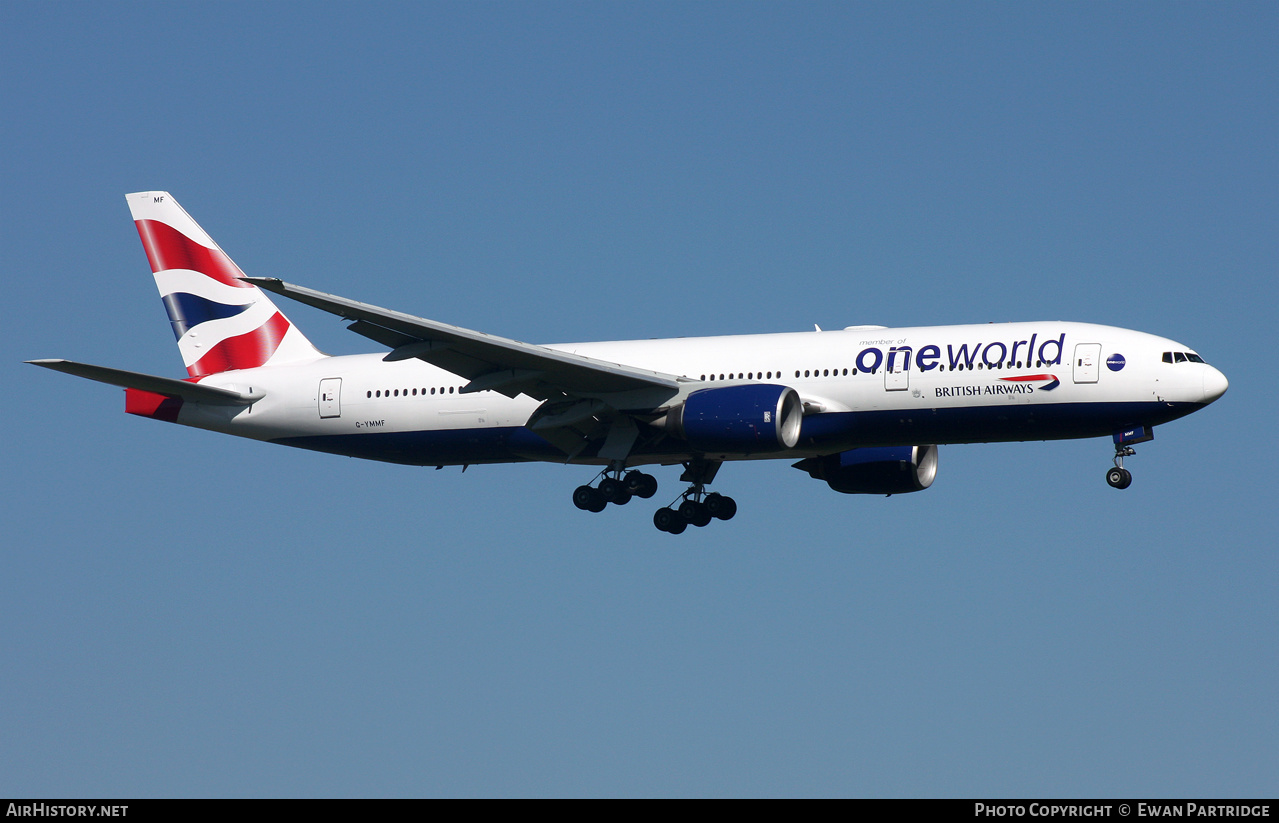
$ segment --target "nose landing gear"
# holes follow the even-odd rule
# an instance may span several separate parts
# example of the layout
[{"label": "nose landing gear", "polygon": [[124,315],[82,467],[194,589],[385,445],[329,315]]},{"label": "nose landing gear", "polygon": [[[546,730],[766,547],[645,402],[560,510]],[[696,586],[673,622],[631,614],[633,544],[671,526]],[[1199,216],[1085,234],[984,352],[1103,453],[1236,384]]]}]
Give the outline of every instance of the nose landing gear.
[{"label": "nose landing gear", "polygon": [[1135,450],[1129,446],[1117,444],[1113,467],[1106,472],[1106,482],[1111,486],[1117,489],[1126,489],[1132,484],[1132,473],[1123,467],[1123,457],[1135,455]]},{"label": "nose landing gear", "polygon": [[1108,470],[1106,474],[1107,483],[1111,486],[1118,489],[1126,489],[1132,484],[1132,475],[1123,465],[1123,458],[1135,455],[1134,444],[1148,442],[1154,439],[1154,429],[1146,424],[1128,429],[1115,432],[1113,438],[1115,446],[1114,467]]}]

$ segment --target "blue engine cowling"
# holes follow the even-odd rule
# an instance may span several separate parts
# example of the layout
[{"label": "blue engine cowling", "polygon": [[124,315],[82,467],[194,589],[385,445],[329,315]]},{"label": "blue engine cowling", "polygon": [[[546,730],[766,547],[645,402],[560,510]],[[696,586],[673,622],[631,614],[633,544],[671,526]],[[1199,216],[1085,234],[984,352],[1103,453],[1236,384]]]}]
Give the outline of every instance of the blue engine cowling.
[{"label": "blue engine cowling", "polygon": [[832,489],[845,494],[881,494],[888,495],[919,491],[928,488],[935,478],[937,470],[937,448],[933,445],[920,446],[859,448],[836,454],[804,459],[793,466],[808,472],[812,478],[825,480]]},{"label": "blue engine cowling", "polygon": [[794,447],[798,441],[803,417],[803,404],[797,392],[789,387],[765,384],[748,384],[700,390],[692,393],[677,410],[668,417],[668,427],[678,436],[685,438],[694,449],[705,452],[744,454],[779,451]]}]

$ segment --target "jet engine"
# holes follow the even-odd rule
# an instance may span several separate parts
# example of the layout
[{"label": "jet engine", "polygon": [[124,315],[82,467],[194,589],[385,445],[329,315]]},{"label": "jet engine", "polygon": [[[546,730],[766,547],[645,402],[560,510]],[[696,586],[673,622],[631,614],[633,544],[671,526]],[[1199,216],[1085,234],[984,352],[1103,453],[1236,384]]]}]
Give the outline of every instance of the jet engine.
[{"label": "jet engine", "polygon": [[937,472],[937,447],[933,445],[918,446],[858,448],[835,454],[801,460],[794,467],[808,472],[812,478],[825,480],[834,491],[849,494],[898,494],[924,490],[932,484]]},{"label": "jet engine", "polygon": [[749,384],[704,389],[691,393],[682,404],[666,413],[664,425],[671,433],[688,441],[698,451],[744,454],[771,452],[792,448],[798,443],[803,415],[803,404],[797,392],[789,387],[766,384]]}]

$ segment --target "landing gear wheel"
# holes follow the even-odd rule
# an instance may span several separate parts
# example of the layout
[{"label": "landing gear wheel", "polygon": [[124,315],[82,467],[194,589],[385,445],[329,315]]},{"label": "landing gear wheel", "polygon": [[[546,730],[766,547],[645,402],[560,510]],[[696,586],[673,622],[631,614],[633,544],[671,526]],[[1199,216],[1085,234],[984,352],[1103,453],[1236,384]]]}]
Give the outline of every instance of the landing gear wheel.
[{"label": "landing gear wheel", "polygon": [[737,513],[737,505],[733,498],[715,493],[711,493],[704,499],[704,505],[712,517],[722,520],[729,520]]},{"label": "landing gear wheel", "polygon": [[651,498],[656,493],[658,485],[656,479],[652,476],[639,471],[631,471],[626,474],[622,481],[626,489],[633,495],[645,499]]},{"label": "landing gear wheel", "polygon": [[1126,489],[1132,484],[1132,477],[1131,472],[1123,468],[1115,467],[1108,470],[1106,474],[1106,480],[1109,485],[1117,489]]},{"label": "landing gear wheel", "polygon": [[573,503],[580,509],[598,513],[606,507],[607,501],[598,489],[584,485],[576,488],[573,493]]},{"label": "landing gear wheel", "polygon": [[711,521],[712,516],[706,505],[700,502],[693,500],[685,500],[679,507],[678,511],[682,518],[686,520],[689,524],[699,527],[704,527]]},{"label": "landing gear wheel", "polygon": [[597,489],[606,501],[619,505],[623,505],[630,501],[632,494],[627,488],[623,481],[611,478],[604,478]]},{"label": "landing gear wheel", "polygon": [[1132,479],[1131,473],[1123,467],[1123,458],[1135,455],[1135,451],[1131,446],[1116,442],[1114,461],[1114,467],[1108,470],[1106,474],[1107,483],[1111,486],[1118,489],[1126,489],[1131,485]]},{"label": "landing gear wheel", "polygon": [[668,507],[657,509],[654,514],[653,519],[655,527],[662,531],[674,534],[678,534],[684,531],[687,525],[687,521],[676,511]]}]

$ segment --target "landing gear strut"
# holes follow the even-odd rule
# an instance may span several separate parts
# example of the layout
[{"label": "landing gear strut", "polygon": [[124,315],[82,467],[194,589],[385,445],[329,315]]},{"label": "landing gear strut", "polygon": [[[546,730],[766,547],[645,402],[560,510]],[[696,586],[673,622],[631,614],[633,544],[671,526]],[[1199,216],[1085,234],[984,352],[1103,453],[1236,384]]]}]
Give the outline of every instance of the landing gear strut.
[{"label": "landing gear strut", "polygon": [[1132,484],[1132,473],[1123,467],[1123,457],[1135,455],[1135,450],[1129,446],[1117,444],[1115,448],[1114,467],[1106,471],[1106,482],[1111,486],[1117,489],[1126,489]]},{"label": "landing gear strut", "polygon": [[677,507],[673,505],[657,510],[654,515],[654,524],[659,530],[674,534],[682,533],[688,525],[704,527],[714,519],[729,520],[736,514],[737,506],[733,498],[715,493],[705,494],[705,485],[712,481],[721,463],[708,461],[691,461],[685,464],[686,470],[680,479],[691,483],[690,487],[681,494],[681,501]]},{"label": "landing gear strut", "polygon": [[[691,484],[672,505],[657,510],[653,518],[654,524],[659,530],[673,534],[681,534],[689,526],[704,527],[714,519],[729,520],[737,513],[737,505],[733,498],[713,492],[708,494],[704,487],[714,479],[721,461],[694,460],[684,464],[685,470],[680,479]],[[624,505],[634,497],[650,498],[657,492],[657,481],[653,476],[636,470],[626,471],[624,464],[619,461],[612,464],[597,475],[598,485],[581,485],[573,491],[573,502],[580,509],[593,512],[603,511],[609,503]]]},{"label": "landing gear strut", "polygon": [[598,486],[585,485],[577,487],[573,494],[573,502],[580,509],[593,512],[600,512],[610,503],[617,505],[626,505],[633,497],[650,498],[657,492],[657,482],[654,477],[639,471],[632,471],[624,473],[624,465],[614,465],[601,472]]}]

